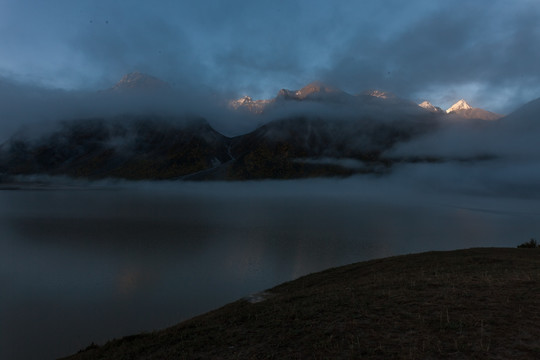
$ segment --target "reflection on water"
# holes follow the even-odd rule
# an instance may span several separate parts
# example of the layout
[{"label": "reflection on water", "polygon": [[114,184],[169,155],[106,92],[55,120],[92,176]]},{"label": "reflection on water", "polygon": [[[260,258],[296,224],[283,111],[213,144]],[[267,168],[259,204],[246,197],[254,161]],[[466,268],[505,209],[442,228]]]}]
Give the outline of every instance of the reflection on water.
[{"label": "reflection on water", "polygon": [[106,189],[38,191],[0,191],[0,359],[43,359],[66,355],[95,342],[101,343],[110,338],[162,328],[242,297],[311,272],[367,259],[405,253],[479,246],[513,246],[539,233],[538,204],[534,201],[447,196],[425,198],[420,192],[397,196],[364,188],[351,181],[321,181],[226,184],[221,183],[203,184],[141,184]]}]

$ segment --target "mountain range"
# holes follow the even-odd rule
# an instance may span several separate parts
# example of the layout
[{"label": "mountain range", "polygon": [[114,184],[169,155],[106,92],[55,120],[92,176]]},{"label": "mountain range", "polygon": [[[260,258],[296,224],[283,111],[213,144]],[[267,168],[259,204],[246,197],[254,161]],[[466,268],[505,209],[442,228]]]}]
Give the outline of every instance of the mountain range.
[{"label": "mountain range", "polygon": [[[334,87],[325,84],[320,82],[313,82],[298,90],[293,90],[281,89],[274,98],[270,99],[256,100],[247,95],[239,99],[230,101],[229,106],[236,110],[246,110],[255,114],[259,114],[283,105],[283,101],[304,101],[334,103],[349,104],[360,103],[375,99],[384,100],[386,105],[391,103],[398,104],[406,104],[410,105],[414,103],[405,99],[402,99],[391,93],[379,90],[368,90],[356,95],[352,95]],[[465,119],[488,120],[496,120],[504,116],[483,109],[471,107],[464,99],[461,99],[445,111],[427,101],[421,102],[418,106],[429,111],[440,115],[447,114],[453,120]]]},{"label": "mountain range", "polygon": [[[7,179],[20,175],[47,174],[93,179],[110,178],[139,179],[233,180],[276,178],[280,179],[325,176],[346,176],[359,173],[384,173],[390,171],[395,163],[426,161],[447,161],[452,159],[427,157],[423,158],[389,157],[387,152],[397,145],[435,131],[450,120],[479,119],[489,120],[500,119],[496,114],[471,107],[462,99],[445,112],[427,102],[418,104],[375,89],[354,96],[333,87],[317,82],[295,91],[281,89],[273,100],[257,100],[247,97],[229,102],[229,106],[236,111],[246,111],[256,114],[277,115],[253,131],[240,136],[228,137],[215,130],[206,119],[197,116],[121,115],[109,117],[64,121],[47,134],[34,138],[19,134],[0,146],[0,179]],[[161,80],[138,73],[125,75],[110,91],[141,91],[170,89],[169,85]],[[540,113],[540,107],[533,104],[526,111]],[[477,160],[476,154],[471,154],[471,161]]]}]

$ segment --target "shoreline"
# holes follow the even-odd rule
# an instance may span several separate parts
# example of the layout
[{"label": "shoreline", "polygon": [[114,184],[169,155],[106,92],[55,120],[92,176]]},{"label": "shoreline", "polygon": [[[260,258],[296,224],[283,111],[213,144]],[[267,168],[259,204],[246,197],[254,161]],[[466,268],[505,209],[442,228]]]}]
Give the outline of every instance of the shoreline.
[{"label": "shoreline", "polygon": [[496,358],[537,358],[540,354],[540,348],[534,334],[540,333],[540,252],[528,249],[502,248],[474,248],[463,250],[427,252],[372,260],[330,269],[302,277],[262,292],[264,296],[252,295],[163,330],[124,337],[99,346],[94,344],[79,353],[64,358],[74,360],[105,358],[110,359],[177,359],[206,358],[210,359],[333,358]]}]

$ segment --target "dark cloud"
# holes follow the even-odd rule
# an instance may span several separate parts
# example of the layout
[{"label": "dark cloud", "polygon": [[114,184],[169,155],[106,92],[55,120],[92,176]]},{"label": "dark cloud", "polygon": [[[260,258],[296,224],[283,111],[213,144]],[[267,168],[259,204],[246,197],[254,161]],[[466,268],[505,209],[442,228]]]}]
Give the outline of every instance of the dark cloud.
[{"label": "dark cloud", "polygon": [[540,74],[535,68],[540,55],[540,48],[530,45],[540,42],[539,6],[511,6],[502,2],[485,3],[481,2],[467,3],[453,2],[431,13],[426,14],[416,22],[387,38],[374,34],[360,34],[351,43],[351,47],[340,53],[334,54],[334,64],[326,71],[325,78],[336,79],[349,89],[360,86],[384,88],[404,96],[425,95],[434,90],[448,93],[453,90],[470,86],[477,90],[473,93],[479,103],[487,103],[490,96],[499,98],[502,91],[506,92],[508,100],[494,111],[505,111],[522,104],[518,99],[523,97],[525,91],[540,94],[539,80]]},{"label": "dark cloud", "polygon": [[88,24],[71,38],[71,45],[83,64],[83,69],[92,69],[103,76],[99,85],[105,87],[112,85],[124,74],[133,71],[139,71],[151,74],[169,81],[184,83],[201,76],[202,70],[188,38],[182,31],[159,19],[150,17],[133,19],[133,22],[112,21],[108,24]]},{"label": "dark cloud", "polygon": [[69,2],[56,0],[46,6],[25,1],[7,2],[0,6],[2,34],[0,38],[5,50],[0,63],[0,74],[56,87],[96,89],[109,87],[123,74],[136,70],[150,73],[172,83],[187,86],[204,86],[237,95],[249,94],[256,98],[270,98],[281,88],[299,88],[314,80],[328,81],[354,94],[369,88],[384,89],[415,100],[426,98],[444,107],[464,96],[474,105],[505,113],[540,95],[537,66],[540,50],[536,45],[540,39],[540,6],[536,1],[520,0],[514,2],[481,0],[473,2],[462,0],[439,2],[417,0],[405,2],[392,0],[331,2],[323,1],[233,1],[161,2],[159,6],[136,0],[129,4],[98,1]]},{"label": "dark cloud", "polygon": [[213,127],[227,135],[237,135],[251,130],[258,125],[248,114],[233,113],[227,107],[228,95],[210,91],[204,88],[194,88],[187,86],[180,86],[160,91],[129,91],[125,92],[108,90],[98,91],[60,90],[50,89],[38,86],[15,82],[0,78],[0,144],[19,132],[23,132],[27,135],[39,135],[54,128],[59,121],[77,119],[112,117],[125,114],[134,115],[156,115],[172,117],[195,116],[202,117],[208,120]]}]

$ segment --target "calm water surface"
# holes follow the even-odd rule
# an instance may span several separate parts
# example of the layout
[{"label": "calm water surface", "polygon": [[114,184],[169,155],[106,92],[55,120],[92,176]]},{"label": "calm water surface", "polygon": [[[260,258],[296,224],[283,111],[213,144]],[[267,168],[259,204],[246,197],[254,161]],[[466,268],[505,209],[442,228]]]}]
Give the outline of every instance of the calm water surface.
[{"label": "calm water surface", "polygon": [[456,194],[439,195],[427,194],[420,190],[395,192],[372,184],[368,186],[353,181],[323,180],[319,181],[191,184],[152,183],[71,190],[38,190],[0,191],[0,359],[51,359],[75,352],[93,342],[100,343],[112,338],[166,327],[245,296],[312,272],[367,259],[414,252],[482,246],[515,246],[540,233],[540,204],[538,200],[468,196]]}]

